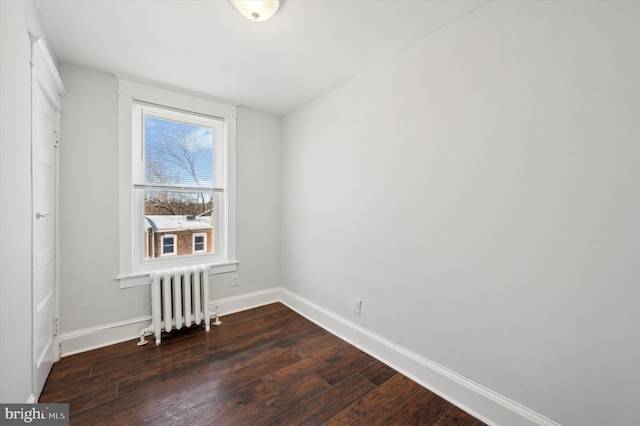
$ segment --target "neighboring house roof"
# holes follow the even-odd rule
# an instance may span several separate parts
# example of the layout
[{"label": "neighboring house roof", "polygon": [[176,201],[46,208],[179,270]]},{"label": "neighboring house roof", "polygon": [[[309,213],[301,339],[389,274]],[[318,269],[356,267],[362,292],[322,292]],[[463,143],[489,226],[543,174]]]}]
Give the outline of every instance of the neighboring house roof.
[{"label": "neighboring house roof", "polygon": [[145,229],[153,229],[157,232],[178,231],[190,230],[209,229],[213,228],[210,217],[201,217],[189,218],[184,215],[145,215]]}]

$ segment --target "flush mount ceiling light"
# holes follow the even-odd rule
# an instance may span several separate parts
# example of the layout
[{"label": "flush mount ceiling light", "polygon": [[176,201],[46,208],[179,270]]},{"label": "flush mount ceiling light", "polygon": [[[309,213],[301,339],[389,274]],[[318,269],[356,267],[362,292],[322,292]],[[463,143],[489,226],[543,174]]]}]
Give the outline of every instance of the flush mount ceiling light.
[{"label": "flush mount ceiling light", "polygon": [[248,19],[254,21],[264,21],[272,17],[278,10],[284,0],[230,0],[231,2],[240,13]]}]

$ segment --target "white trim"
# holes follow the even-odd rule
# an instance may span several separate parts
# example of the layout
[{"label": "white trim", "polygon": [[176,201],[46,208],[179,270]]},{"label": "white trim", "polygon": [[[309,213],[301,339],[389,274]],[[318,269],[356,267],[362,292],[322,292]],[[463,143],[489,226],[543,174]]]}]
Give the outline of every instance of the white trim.
[{"label": "white trim", "polygon": [[[153,271],[151,272],[142,272],[119,275],[115,277],[115,280],[120,281],[120,289],[142,286],[151,284],[150,275]],[[238,260],[218,263],[208,264],[209,268],[209,275],[215,275],[224,273],[235,272],[237,271]]]},{"label": "white trim", "polygon": [[[38,70],[37,77],[42,86],[46,89],[45,93],[50,103],[56,106],[59,111],[61,108],[61,102],[59,97],[67,94],[55,64],[51,55],[43,39],[31,33],[30,34],[33,48],[32,53],[32,65],[38,63]],[[55,88],[55,93],[50,90]]]},{"label": "white trim", "polygon": [[560,426],[560,424],[496,392],[379,335],[368,330],[284,288],[281,294],[281,302],[287,306],[335,335],[388,365],[489,425],[528,426],[538,425],[547,426]]},{"label": "white trim", "polygon": [[151,320],[151,315],[141,317],[93,327],[62,333],[60,337],[61,349],[61,354],[63,357],[78,353],[87,351],[129,340],[137,339],[142,328],[146,327]]},{"label": "white trim", "polygon": [[[144,97],[148,99],[146,102],[151,103],[163,103],[157,99],[164,92],[173,95],[177,94],[183,99],[187,99],[190,103],[193,98],[197,98],[205,105],[210,106],[215,103],[217,111],[223,110],[225,115],[232,114],[235,119],[236,109],[239,105],[234,102],[187,89],[151,81],[141,78],[121,73],[115,72],[113,74],[119,81],[119,91]],[[179,103],[175,108],[181,109],[180,105],[184,106],[184,101]],[[208,115],[217,116],[214,112]]]},{"label": "white trim", "polygon": [[[29,33],[31,44],[31,110],[33,114],[35,93],[41,93],[54,111],[53,124],[56,139],[53,157],[55,172],[54,192],[53,196],[55,201],[54,212],[54,266],[55,270],[53,280],[52,318],[46,320],[58,321],[59,313],[60,285],[60,230],[59,161],[59,153],[57,149],[60,138],[60,116],[62,105],[60,97],[67,94],[53,58],[43,39],[33,33]],[[43,361],[42,357],[36,361],[36,333],[34,329],[36,312],[40,310],[41,306],[34,310],[32,296],[31,331],[31,342],[30,353],[32,365],[31,372],[31,394],[28,401],[37,401],[44,384],[37,383],[38,370]],[[32,115],[31,122],[31,193],[30,197],[32,219],[30,232],[31,246],[31,288],[33,297],[34,276],[33,272],[34,264],[34,239],[33,216],[37,213],[34,209],[34,173],[33,168],[35,151],[33,138],[35,125]],[[60,356],[59,347],[60,337],[54,332],[51,340],[46,348],[52,348],[53,362],[59,361]]]},{"label": "white trim", "polygon": [[[119,196],[119,272],[118,276],[126,276],[141,272],[148,273],[157,268],[170,268],[207,262],[202,253],[196,259],[185,256],[165,257],[161,266],[159,262],[143,263],[140,258],[142,252],[137,235],[134,220],[143,216],[140,210],[141,203],[136,203],[132,189],[134,182],[132,155],[133,151],[132,136],[132,112],[134,101],[142,102],[219,118],[223,120],[226,134],[226,147],[221,147],[226,151],[222,153],[222,158],[226,158],[226,164],[220,164],[220,172],[224,174],[227,192],[219,202],[223,213],[219,215],[219,220],[225,219],[226,223],[218,223],[214,237],[225,243],[220,253],[216,253],[208,259],[208,263],[231,262],[236,261],[236,163],[236,123],[237,107],[206,95],[191,92],[116,74],[118,81],[119,137],[119,180],[118,184]],[[145,284],[138,281],[133,286]]]},{"label": "white trim", "polygon": [[213,314],[217,309],[220,316],[228,315],[234,313],[266,305],[272,303],[279,302],[281,299],[282,287],[275,287],[268,289],[254,292],[220,299],[212,300],[210,303],[210,310]]}]

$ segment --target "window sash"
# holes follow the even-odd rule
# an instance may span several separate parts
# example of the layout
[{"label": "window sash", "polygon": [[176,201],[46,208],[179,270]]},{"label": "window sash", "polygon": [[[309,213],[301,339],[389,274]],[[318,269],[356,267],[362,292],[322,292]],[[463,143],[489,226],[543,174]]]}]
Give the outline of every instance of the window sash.
[{"label": "window sash", "polygon": [[145,190],[149,190],[169,192],[176,192],[191,193],[198,192],[202,193],[225,192],[224,188],[199,187],[185,186],[169,186],[163,185],[141,184],[134,184],[134,189]]},{"label": "window sash", "polygon": [[[134,189],[149,189],[190,192],[224,192],[226,188],[225,158],[224,146],[228,136],[224,119],[212,116],[207,116],[202,114],[153,105],[144,102],[134,101],[132,107],[133,116],[132,127],[134,144],[133,160],[134,158],[133,183]],[[214,135],[212,140],[213,158],[212,168],[213,176],[213,184],[203,185],[191,185],[164,183],[160,184],[148,183],[146,179],[145,138],[145,121],[147,117],[211,129]]]},{"label": "window sash", "polygon": [[[225,193],[219,192],[213,192],[213,237],[211,243],[211,251],[179,255],[172,256],[172,260],[188,263],[190,258],[194,258],[197,254],[200,262],[203,256],[208,256],[211,262],[226,261],[229,255],[228,248],[225,243],[228,236],[228,202]],[[138,260],[139,264],[146,268],[158,263],[166,262],[168,256],[162,254],[160,249],[158,257],[146,257],[145,241],[147,232],[145,228],[145,190],[135,190],[134,192],[133,203],[137,206],[136,213],[137,218],[135,227],[138,237],[135,241],[135,245],[134,250],[140,254]]]}]

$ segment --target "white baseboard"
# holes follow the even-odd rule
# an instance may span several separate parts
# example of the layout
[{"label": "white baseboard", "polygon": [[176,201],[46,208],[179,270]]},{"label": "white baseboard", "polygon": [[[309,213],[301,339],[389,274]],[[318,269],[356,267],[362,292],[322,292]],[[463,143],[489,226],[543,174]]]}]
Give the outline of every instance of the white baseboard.
[{"label": "white baseboard", "polygon": [[222,316],[250,309],[272,303],[279,302],[281,298],[282,287],[276,287],[268,289],[230,297],[213,300],[210,303],[210,310],[213,314],[218,307],[218,314]]},{"label": "white baseboard", "polygon": [[[217,309],[224,323],[223,316],[276,302],[280,302],[339,337],[393,368],[481,420],[490,425],[529,426],[560,426],[560,424],[506,397],[360,326],[288,290],[278,287],[236,296],[212,300],[210,306],[212,314]],[[65,356],[121,342],[138,338],[141,330],[150,324],[152,317],[146,316],[129,320],[60,334],[61,354]]]},{"label": "white baseboard", "polygon": [[[151,322],[151,315],[132,319],[64,333],[60,334],[60,353],[62,357],[122,342],[139,338],[141,330],[149,326]],[[218,314],[222,316],[280,301],[281,287],[269,289],[241,295],[214,300],[209,303],[212,314],[218,306]]]},{"label": "white baseboard", "polygon": [[69,332],[65,332],[60,335],[60,355],[63,357],[82,352],[138,338],[141,330],[149,325],[151,321],[151,315],[132,319]]},{"label": "white baseboard", "polygon": [[284,288],[281,293],[281,302],[302,315],[344,340],[393,368],[457,406],[490,425],[529,426],[537,425],[548,426],[560,426],[560,424],[504,396],[401,346],[354,323]]}]

